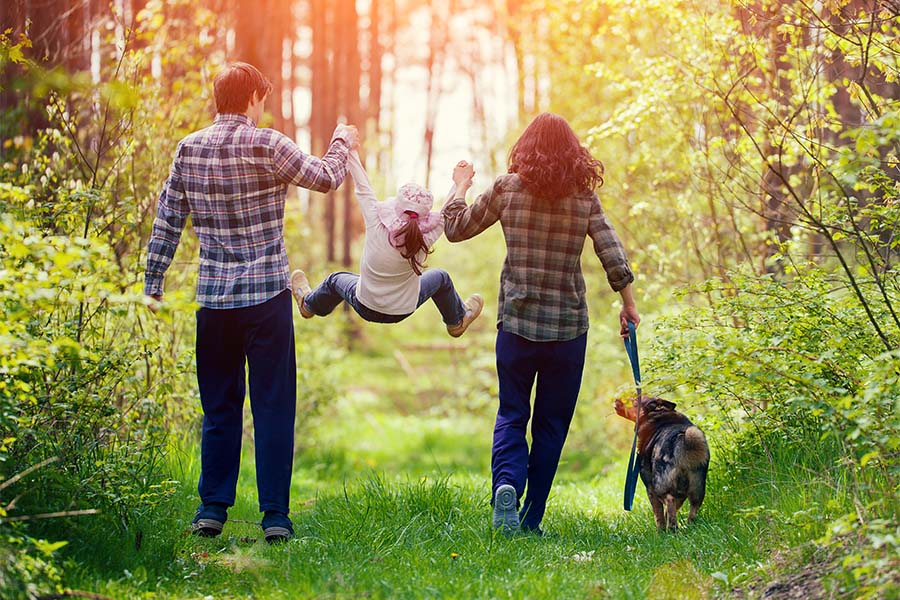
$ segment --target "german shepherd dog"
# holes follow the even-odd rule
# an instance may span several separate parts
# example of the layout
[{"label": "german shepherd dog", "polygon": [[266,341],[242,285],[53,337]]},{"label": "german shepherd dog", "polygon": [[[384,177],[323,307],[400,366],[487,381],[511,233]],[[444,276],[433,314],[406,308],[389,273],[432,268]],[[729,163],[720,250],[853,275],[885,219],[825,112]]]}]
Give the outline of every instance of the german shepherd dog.
[{"label": "german shepherd dog", "polygon": [[[704,499],[707,474],[710,456],[706,439],[702,431],[684,415],[676,411],[674,403],[656,398],[645,398],[641,405],[640,420],[638,428],[638,452],[640,459],[640,476],[646,488],[658,529],[677,530],[677,512],[687,498],[690,503],[689,523],[695,519],[698,510]],[[615,400],[616,414],[635,422],[636,406],[625,406],[621,400]]]}]

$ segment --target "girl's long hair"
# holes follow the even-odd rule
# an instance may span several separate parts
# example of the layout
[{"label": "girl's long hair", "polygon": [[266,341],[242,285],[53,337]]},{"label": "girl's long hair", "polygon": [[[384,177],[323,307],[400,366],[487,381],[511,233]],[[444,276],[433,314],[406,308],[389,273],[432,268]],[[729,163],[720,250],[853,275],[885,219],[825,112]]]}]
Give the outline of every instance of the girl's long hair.
[{"label": "girl's long hair", "polygon": [[[416,274],[421,276],[428,255],[434,251],[427,247],[418,223],[418,218],[411,217],[392,237],[391,242],[400,252],[402,257],[408,260],[411,267]],[[425,253],[426,259],[420,262],[418,257],[421,251]]]},{"label": "girl's long hair", "polygon": [[561,116],[550,113],[544,113],[539,115],[529,124],[510,150],[508,171],[519,175],[528,190],[538,198],[549,200],[559,200],[581,190],[592,190],[603,185],[604,166],[601,161],[594,158],[580,142],[568,122]]}]

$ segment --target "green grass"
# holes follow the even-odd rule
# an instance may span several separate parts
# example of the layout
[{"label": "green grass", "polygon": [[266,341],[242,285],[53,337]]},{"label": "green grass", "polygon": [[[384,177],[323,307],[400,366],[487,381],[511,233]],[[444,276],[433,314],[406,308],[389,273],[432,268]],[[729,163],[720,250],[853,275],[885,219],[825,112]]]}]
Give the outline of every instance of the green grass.
[{"label": "green grass", "polygon": [[[793,547],[816,536],[822,524],[802,512],[810,506],[825,506],[833,490],[809,483],[817,478],[809,469],[787,469],[795,455],[776,456],[776,467],[736,475],[722,460],[713,434],[713,460],[707,498],[697,523],[675,534],[658,534],[642,485],[632,513],[623,512],[621,493],[630,440],[630,424],[613,416],[611,398],[630,388],[630,373],[616,336],[614,308],[594,319],[582,396],[543,522],[546,537],[497,535],[490,527],[490,443],[496,404],[496,378],[493,365],[495,290],[486,289],[486,314],[461,341],[448,339],[433,307],[425,307],[401,326],[357,324],[352,337],[340,332],[341,314],[324,321],[297,321],[298,337],[308,344],[334,344],[351,338],[350,352],[335,354],[328,368],[338,390],[337,397],[298,422],[291,507],[297,538],[274,548],[260,540],[251,435],[246,438],[237,502],[220,539],[197,539],[187,532],[197,501],[198,439],[175,440],[168,458],[170,477],[179,481],[175,495],[163,506],[136,519],[125,528],[102,528],[89,519],[72,519],[51,534],[72,542],[59,552],[67,562],[65,585],[115,598],[705,598],[729,595],[729,590],[759,572],[774,550]],[[789,471],[797,474],[790,482],[777,479]]]},{"label": "green grass", "polygon": [[[340,386],[339,397],[311,419],[298,424],[291,508],[298,537],[284,546],[270,547],[261,541],[250,436],[246,440],[237,502],[222,538],[201,540],[186,533],[197,501],[198,452],[195,439],[173,448],[168,460],[173,477],[181,482],[171,502],[129,526],[126,534],[98,530],[84,519],[66,532],[67,586],[116,598],[359,598],[708,598],[747,578],[774,548],[784,548],[810,538],[812,531],[784,517],[828,492],[811,487],[766,485],[766,474],[755,474],[756,486],[736,490],[714,454],[708,495],[698,523],[676,534],[658,535],[642,486],[632,514],[621,510],[621,488],[630,436],[628,423],[612,418],[607,396],[584,398],[554,486],[543,525],[547,535],[506,538],[490,529],[489,484],[490,441],[495,407],[491,354],[492,332],[484,326],[459,349],[409,350],[404,374],[393,351],[404,349],[403,330],[364,325],[355,349],[332,367]],[[438,325],[424,315],[413,330],[433,331]],[[602,374],[588,375],[590,384]]]},{"label": "green grass", "polygon": [[171,508],[144,524],[143,549],[136,551],[132,540],[97,540],[70,556],[82,566],[69,585],[121,598],[152,592],[159,598],[245,597],[290,598],[321,596],[407,598],[430,597],[486,598],[503,597],[555,598],[584,597],[644,598],[650,585],[691,589],[693,597],[704,597],[714,582],[709,573],[733,573],[760,558],[760,520],[735,518],[719,494],[712,494],[699,523],[675,535],[657,535],[647,502],[641,497],[633,514],[622,512],[618,475],[586,481],[564,481],[555,487],[544,525],[548,535],[507,538],[489,528],[488,481],[484,476],[460,473],[437,478],[365,473],[345,482],[322,480],[301,470],[294,485],[296,540],[276,548],[261,542],[252,486],[242,484],[242,499],[232,511],[223,538],[195,539],[186,533],[195,500],[189,484],[184,484]]}]

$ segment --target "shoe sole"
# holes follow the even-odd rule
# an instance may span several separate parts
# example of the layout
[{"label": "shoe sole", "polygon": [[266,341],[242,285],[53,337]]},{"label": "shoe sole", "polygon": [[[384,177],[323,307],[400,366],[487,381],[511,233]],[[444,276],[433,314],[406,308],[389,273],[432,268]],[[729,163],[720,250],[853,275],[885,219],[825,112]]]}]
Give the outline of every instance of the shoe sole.
[{"label": "shoe sole", "polygon": [[225,523],[212,519],[200,519],[191,524],[191,534],[203,537],[215,537],[221,534]]},{"label": "shoe sole", "polygon": [[286,541],[292,538],[293,534],[290,529],[278,526],[273,526],[264,529],[265,539],[269,544],[279,542]]},{"label": "shoe sole", "polygon": [[497,490],[495,494],[493,522],[494,528],[501,528],[507,531],[512,531],[518,529],[519,525],[519,519],[516,506],[517,496],[514,488],[510,485],[501,485]]}]

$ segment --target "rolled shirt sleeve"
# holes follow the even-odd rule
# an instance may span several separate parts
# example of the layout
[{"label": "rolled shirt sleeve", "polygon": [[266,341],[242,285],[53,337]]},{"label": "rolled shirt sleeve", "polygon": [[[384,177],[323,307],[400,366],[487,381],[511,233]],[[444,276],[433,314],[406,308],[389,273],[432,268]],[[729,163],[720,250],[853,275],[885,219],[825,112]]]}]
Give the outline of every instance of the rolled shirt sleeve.
[{"label": "rolled shirt sleeve", "polygon": [[594,195],[589,216],[588,233],[593,242],[594,251],[600,260],[607,275],[607,280],[613,291],[619,292],[634,281],[634,275],[628,262],[624,247],[616,232],[606,217],[598,198]]}]

